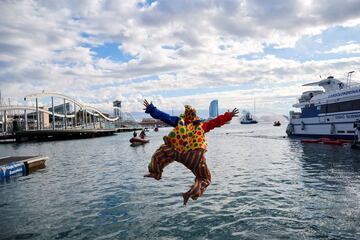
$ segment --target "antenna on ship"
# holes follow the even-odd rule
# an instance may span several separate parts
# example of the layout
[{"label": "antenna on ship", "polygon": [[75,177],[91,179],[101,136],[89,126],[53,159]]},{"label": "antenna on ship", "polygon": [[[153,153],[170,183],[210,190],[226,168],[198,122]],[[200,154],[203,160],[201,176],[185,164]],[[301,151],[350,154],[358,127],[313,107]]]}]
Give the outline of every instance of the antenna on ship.
[{"label": "antenna on ship", "polygon": [[350,71],[349,73],[348,71],[347,78],[347,85],[350,86],[351,82],[351,78],[352,74],[356,71]]},{"label": "antenna on ship", "polygon": [[257,114],[256,113],[256,109],[255,107],[256,101],[255,103],[255,98],[254,96],[253,103],[253,115]]}]

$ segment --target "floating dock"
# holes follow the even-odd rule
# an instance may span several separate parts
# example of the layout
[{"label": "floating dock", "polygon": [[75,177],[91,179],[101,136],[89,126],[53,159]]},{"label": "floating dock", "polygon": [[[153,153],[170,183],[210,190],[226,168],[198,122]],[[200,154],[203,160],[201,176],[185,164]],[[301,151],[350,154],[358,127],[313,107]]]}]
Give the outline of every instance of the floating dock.
[{"label": "floating dock", "polygon": [[26,175],[39,169],[41,169],[45,167],[45,161],[48,160],[48,157],[42,156],[18,156],[14,157],[6,157],[0,158],[0,180],[2,180],[11,176],[19,174],[20,175]]},{"label": "floating dock", "polygon": [[139,131],[143,129],[141,128],[116,128],[116,130],[115,128],[116,132],[128,132]]},{"label": "floating dock", "polygon": [[116,128],[114,129],[66,129],[44,130],[35,130],[21,131],[6,135],[0,135],[0,143],[18,142],[17,143],[32,141],[47,141],[62,140],[79,139],[100,137],[109,136],[113,135],[119,132],[130,132],[140,130],[143,128]]},{"label": "floating dock", "polygon": [[36,130],[20,131],[15,133],[11,135],[7,135],[0,137],[0,142],[16,142],[18,143],[32,141],[45,141],[62,140],[77,139],[90,138],[108,136],[112,135],[117,131],[113,129],[62,129],[56,130]]}]

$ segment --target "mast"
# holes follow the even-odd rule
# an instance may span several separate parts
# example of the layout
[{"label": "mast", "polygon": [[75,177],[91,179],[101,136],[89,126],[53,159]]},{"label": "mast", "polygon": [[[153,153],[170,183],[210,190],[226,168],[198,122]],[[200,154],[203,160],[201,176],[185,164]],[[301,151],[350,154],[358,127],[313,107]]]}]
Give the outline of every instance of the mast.
[{"label": "mast", "polygon": [[349,88],[351,84],[351,77],[354,72],[355,71],[350,71],[349,73],[348,71],[347,78],[347,84]]},{"label": "mast", "polygon": [[253,112],[254,116],[255,114],[255,109],[256,111],[255,106],[255,97],[254,99]]}]

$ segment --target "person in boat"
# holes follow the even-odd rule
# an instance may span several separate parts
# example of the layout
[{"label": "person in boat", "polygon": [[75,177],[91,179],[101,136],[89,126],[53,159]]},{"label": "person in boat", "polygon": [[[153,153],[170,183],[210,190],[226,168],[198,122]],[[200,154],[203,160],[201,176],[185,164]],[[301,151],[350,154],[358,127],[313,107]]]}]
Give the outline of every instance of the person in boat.
[{"label": "person in boat", "polygon": [[135,131],[134,130],[133,135],[134,138],[137,137],[137,132]]},{"label": "person in boat", "polygon": [[157,109],[151,102],[150,105],[146,99],[144,100],[145,112],[146,113],[150,114],[153,118],[161,120],[175,128],[168,134],[169,135],[164,137],[164,143],[154,153],[148,166],[149,173],[144,176],[154,178],[160,181],[163,170],[166,166],[175,161],[182,163],[186,167],[195,175],[195,183],[187,192],[183,193],[183,203],[186,205],[190,197],[195,200],[202,195],[211,182],[211,174],[206,163],[206,159],[204,155],[207,150],[207,145],[204,134],[215,128],[223,125],[239,113],[239,109],[235,108],[231,111],[219,116],[214,119],[205,122],[201,122],[198,117],[195,109],[186,104],[184,114],[179,117],[170,115]]},{"label": "person in boat", "polygon": [[141,131],[139,137],[140,135],[140,138],[144,139],[146,136],[145,129],[141,129],[143,130]]}]

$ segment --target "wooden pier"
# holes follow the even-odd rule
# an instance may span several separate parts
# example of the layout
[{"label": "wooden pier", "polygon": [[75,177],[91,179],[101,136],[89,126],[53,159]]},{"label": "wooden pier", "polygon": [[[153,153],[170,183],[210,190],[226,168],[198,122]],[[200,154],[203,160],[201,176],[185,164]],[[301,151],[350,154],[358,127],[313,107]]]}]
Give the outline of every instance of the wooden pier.
[{"label": "wooden pier", "polygon": [[45,167],[45,161],[48,160],[48,157],[42,156],[18,156],[14,157],[6,157],[0,158],[0,180],[9,177],[13,175],[19,174],[26,175],[35,171],[39,169],[41,169]]},{"label": "wooden pier", "polygon": [[91,138],[98,137],[109,136],[113,135],[116,131],[115,129],[112,130],[106,129],[61,129],[59,130],[38,130],[20,131],[10,135],[1,136],[0,141],[5,142],[16,142],[18,143],[32,141],[44,141],[65,140],[76,139]]},{"label": "wooden pier", "polygon": [[142,128],[116,128],[116,132],[130,132],[142,130]]},{"label": "wooden pier", "polygon": [[0,143],[4,143],[15,142],[19,143],[33,141],[49,141],[62,140],[79,139],[101,137],[114,135],[116,133],[137,131],[143,128],[115,128],[113,129],[64,129],[46,130],[48,129],[40,130],[36,130],[20,131],[5,135],[0,135]]}]

